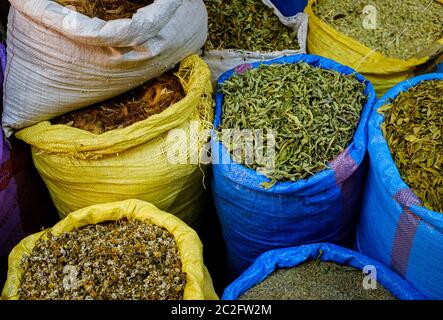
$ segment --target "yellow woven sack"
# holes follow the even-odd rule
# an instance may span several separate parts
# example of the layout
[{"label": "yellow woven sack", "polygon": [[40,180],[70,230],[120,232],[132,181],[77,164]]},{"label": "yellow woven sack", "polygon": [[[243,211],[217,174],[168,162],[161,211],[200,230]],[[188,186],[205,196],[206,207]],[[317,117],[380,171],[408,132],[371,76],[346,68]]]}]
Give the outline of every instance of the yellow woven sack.
[{"label": "yellow woven sack", "polygon": [[[361,43],[339,32],[316,16],[315,15],[312,8],[315,3],[322,0],[309,0],[305,10],[309,18],[309,27],[307,45],[309,53],[319,55],[336,61],[342,64],[349,66],[365,76],[373,84],[378,96],[381,96],[388,90],[398,83],[415,76],[414,71],[417,67],[427,62],[431,58],[428,56],[417,58],[412,58],[408,60],[389,58],[367,47]],[[443,47],[443,38],[437,42],[436,47]],[[443,0],[435,0],[442,3]]]},{"label": "yellow woven sack", "polygon": [[177,153],[176,162],[171,162],[170,157],[177,148],[176,142],[168,138],[170,133],[180,130],[187,137],[197,135],[203,137],[211,126],[213,116],[212,101],[212,89],[209,69],[205,62],[194,54],[180,63],[178,74],[186,94],[184,98],[161,113],[127,127],[110,131],[99,135],[83,130],[63,125],[52,125],[49,120],[19,131],[15,136],[31,145],[34,163],[47,186],[61,218],[73,211],[95,204],[132,199],[138,199],[150,202],[160,209],[176,215],[187,223],[192,224],[197,223],[204,204],[204,186],[202,181],[205,167],[198,164],[196,159],[202,150],[204,139],[188,144],[189,148]]},{"label": "yellow woven sack", "polygon": [[[86,225],[101,223],[107,221],[115,221],[125,218],[148,222],[163,227],[173,235],[177,243],[182,263],[182,270],[186,275],[187,283],[184,292],[184,300],[214,300],[218,299],[213,287],[212,280],[203,261],[203,248],[197,233],[179,219],[168,213],[161,211],[151,204],[138,200],[126,200],[126,201],[95,205],[73,212],[50,229],[55,236]],[[2,299],[18,299],[18,291],[20,286],[23,270],[20,265],[23,255],[29,255],[33,249],[38,239],[45,237],[48,230],[46,230],[24,238],[10,253],[8,263],[8,275],[2,294]]]}]

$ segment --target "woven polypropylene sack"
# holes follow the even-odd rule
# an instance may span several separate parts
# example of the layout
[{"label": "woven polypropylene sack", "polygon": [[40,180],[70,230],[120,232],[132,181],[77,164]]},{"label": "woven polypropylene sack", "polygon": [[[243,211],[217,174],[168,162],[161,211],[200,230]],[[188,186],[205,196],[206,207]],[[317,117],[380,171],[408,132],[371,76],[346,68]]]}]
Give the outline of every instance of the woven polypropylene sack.
[{"label": "woven polypropylene sack", "polygon": [[107,21],[96,18],[91,18],[64,7],[51,0],[11,0],[11,8],[9,16],[7,41],[8,49],[8,63],[5,89],[3,122],[8,135],[12,134],[12,129],[19,129],[95,103],[121,94],[167,71],[186,57],[199,51],[207,38],[207,13],[202,0],[168,0],[156,1],[150,5],[138,10],[131,19],[119,19]]},{"label": "woven polypropylene sack", "polygon": [[383,98],[378,101],[370,118],[368,131],[369,135],[368,149],[370,162],[365,189],[360,221],[358,225],[356,247],[359,251],[381,262],[395,270],[410,282],[427,297],[435,299],[443,299],[443,213],[430,211],[420,205],[420,201],[402,179],[393,159],[380,127],[385,117],[376,110],[389,102],[399,94],[424,81],[438,79],[443,81],[443,74],[435,73],[417,77],[401,83],[390,90]]},{"label": "woven polypropylene sack", "polygon": [[[87,225],[96,224],[108,221],[114,221],[124,219],[133,219],[154,224],[164,228],[172,234],[178,246],[182,264],[182,270],[186,275],[187,283],[184,292],[184,300],[214,300],[218,298],[214,290],[211,278],[203,260],[203,250],[201,242],[196,232],[175,216],[160,210],[151,204],[137,200],[126,200],[126,201],[103,204],[88,207],[71,213],[64,219],[51,228],[51,232],[56,236]],[[23,255],[30,255],[38,239],[46,237],[46,230],[23,239],[9,255],[7,280],[2,293],[2,298],[9,299],[19,299],[18,292],[23,272],[21,265]]]},{"label": "woven polypropylene sack", "polygon": [[202,182],[205,167],[194,161],[203,147],[203,138],[195,143],[185,140],[183,152],[178,153],[177,161],[173,162],[177,144],[173,132],[182,132],[184,137],[188,138],[193,135],[203,133],[210,128],[213,115],[211,96],[212,92],[209,69],[202,59],[195,55],[185,58],[180,65],[178,73],[186,94],[184,98],[161,113],[127,127],[110,131],[99,135],[83,130],[63,125],[54,125],[46,121],[18,132],[16,136],[31,145],[35,165],[46,184],[61,217],[71,212],[90,205],[134,198],[150,202],[160,209],[175,214],[187,223],[194,223],[202,212],[204,198],[204,186]]},{"label": "woven polypropylene sack", "polygon": [[211,50],[204,53],[204,59],[209,65],[211,72],[212,81],[216,82],[220,75],[229,70],[241,64],[270,60],[280,57],[292,55],[300,53],[306,53],[306,43],[308,24],[307,15],[302,12],[290,17],[284,16],[270,0],[262,0],[263,3],[274,10],[275,15],[279,18],[280,22],[297,32],[297,38],[300,49],[298,50],[289,50],[269,52],[256,52],[244,50],[232,49]]},{"label": "woven polypropylene sack", "polygon": [[[12,248],[24,235],[23,229],[21,224],[20,209],[17,194],[17,185],[13,175],[13,170],[11,160],[11,154],[9,145],[4,138],[3,132],[0,132],[0,257],[6,257],[9,252]],[[3,76],[6,65],[6,51],[4,46],[0,41],[0,96],[2,95],[3,81]]]},{"label": "woven polypropylene sack", "polygon": [[[349,66],[361,73],[372,83],[378,95],[381,96],[389,89],[398,83],[415,76],[414,70],[419,66],[425,63],[429,60],[429,56],[404,60],[386,57],[382,54],[371,49],[356,40],[341,33],[336,30],[331,26],[324,22],[315,15],[312,8],[315,2],[322,0],[310,0],[305,10],[309,17],[308,46],[308,53],[320,55]],[[438,41],[437,45],[443,46],[443,38]],[[443,2],[443,0],[436,0],[439,2]]]},{"label": "woven polypropylene sack", "polygon": [[295,14],[299,12],[303,12],[304,9],[307,4],[307,0],[271,0],[272,3],[286,16],[290,16]]},{"label": "woven polypropylene sack", "polygon": [[237,300],[244,293],[264,280],[276,270],[284,268],[292,268],[310,260],[315,260],[320,256],[321,261],[333,262],[337,264],[350,266],[363,271],[365,266],[375,267],[376,275],[376,281],[391,293],[395,298],[403,300],[422,300],[426,298],[421,294],[410,284],[394,272],[380,263],[350,249],[327,243],[321,243],[289,248],[279,249],[267,252],[263,254],[237,279],[225,289],[222,300]]},{"label": "woven polypropylene sack", "polygon": [[[220,219],[227,248],[230,273],[231,277],[236,276],[246,269],[260,254],[269,250],[303,244],[321,242],[330,242],[349,246],[353,238],[355,225],[360,203],[363,174],[365,170],[364,161],[367,142],[367,122],[376,98],[372,84],[357,73],[355,77],[366,85],[365,92],[367,101],[362,111],[360,121],[352,141],[343,152],[330,162],[330,169],[324,170],[307,179],[294,182],[278,183],[270,189],[264,189],[260,184],[270,181],[265,176],[232,161],[225,147],[213,136],[211,143],[213,158],[213,193],[217,211]],[[301,54],[293,56],[285,57],[262,63],[267,64],[279,64],[304,62],[316,67],[337,71],[347,75],[356,73],[352,69],[334,62],[328,59],[312,55]],[[223,99],[223,94],[218,92],[216,98],[216,114],[213,128],[218,128],[221,122]],[[232,76],[237,70],[231,70],[219,77],[219,85]],[[257,68],[261,63],[256,63],[248,67]],[[230,159],[226,165],[221,161],[226,159]]]}]

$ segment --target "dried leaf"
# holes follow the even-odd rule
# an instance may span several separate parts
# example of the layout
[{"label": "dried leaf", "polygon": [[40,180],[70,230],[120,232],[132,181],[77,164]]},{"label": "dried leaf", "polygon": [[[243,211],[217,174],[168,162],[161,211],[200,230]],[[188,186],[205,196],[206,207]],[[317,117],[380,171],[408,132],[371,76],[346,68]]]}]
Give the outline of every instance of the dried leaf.
[{"label": "dried leaf", "polygon": [[[423,82],[398,95],[392,103],[387,104],[381,109],[385,115],[385,122],[381,127],[402,178],[413,190],[418,197],[423,201],[425,208],[443,213],[443,172],[442,168],[443,154],[443,81],[439,80],[433,80]],[[392,119],[409,119],[400,123]]]}]

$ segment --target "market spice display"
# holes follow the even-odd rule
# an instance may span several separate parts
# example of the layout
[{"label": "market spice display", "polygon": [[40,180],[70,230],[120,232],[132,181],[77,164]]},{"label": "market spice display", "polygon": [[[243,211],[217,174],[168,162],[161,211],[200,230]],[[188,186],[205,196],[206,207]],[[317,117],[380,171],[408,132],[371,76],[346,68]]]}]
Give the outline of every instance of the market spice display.
[{"label": "market spice display", "polygon": [[[317,172],[327,168],[327,164],[343,151],[351,141],[360,118],[361,111],[367,99],[364,93],[365,84],[358,81],[354,75],[347,76],[335,71],[318,68],[305,63],[296,64],[280,64],[264,65],[234,76],[225,81],[220,89],[224,94],[224,99],[220,137],[223,139],[223,129],[243,129],[262,130],[266,132],[273,132],[275,141],[275,163],[273,168],[260,170],[273,181],[262,185],[268,189],[277,181],[295,181],[309,177]],[[232,144],[225,140],[223,143],[235,160],[254,170],[263,167],[259,160],[247,163],[244,152],[240,154],[235,151],[242,142],[242,137],[234,137]],[[269,138],[266,134],[263,140],[264,155],[270,154],[267,147]],[[260,150],[256,146],[255,153]]]},{"label": "market spice display", "polygon": [[134,220],[121,220],[85,226],[55,237],[51,232],[47,232],[47,239],[39,239],[30,255],[24,256],[22,266],[24,270],[19,291],[19,297],[24,300],[38,299],[77,300],[90,299],[119,300],[123,299],[152,300],[181,300],[186,286],[186,274],[182,272],[182,265],[179,252],[174,237],[165,229],[149,223]]},{"label": "market spice display", "polygon": [[232,49],[241,49],[251,51],[272,51],[295,50],[300,49],[298,44],[297,33],[290,28],[282,24],[271,8],[268,7],[259,0],[206,0],[205,3],[207,8],[209,19],[209,36],[205,46],[205,50]]},{"label": "market spice display", "polygon": [[443,80],[433,80],[423,82],[398,95],[391,103],[382,107],[378,110],[385,114],[385,120],[381,127],[386,138],[392,155],[402,178],[412,189],[427,209],[436,211],[443,212]]},{"label": "market spice display", "polygon": [[129,126],[135,123],[146,119],[153,115],[160,113],[170,106],[184,98],[185,93],[179,79],[171,71],[156,79],[149,81],[141,86],[120,96],[95,105],[74,111],[51,120],[51,124],[64,124],[73,127],[89,131],[96,134],[101,134],[108,131]]},{"label": "market spice display", "polygon": [[396,300],[387,290],[377,283],[376,289],[364,290],[363,283],[365,275],[361,271],[349,266],[339,265],[332,262],[327,262],[312,260],[293,268],[283,269],[277,270],[262,282],[250,289],[239,298],[241,300]]},{"label": "market spice display", "polygon": [[80,13],[92,18],[96,17],[108,21],[117,19],[130,18],[135,14],[137,10],[153,3],[153,0],[52,0],[64,6],[71,6],[75,7],[75,10]]},{"label": "market spice display", "polygon": [[[377,51],[390,58],[409,59],[430,47],[432,44],[443,37],[443,4],[430,0],[376,0],[366,1],[358,0],[354,1],[342,0],[317,0],[313,6],[313,10],[316,16],[340,32],[360,42],[370,48]],[[368,4],[376,8],[375,24],[374,29],[364,27],[364,20],[369,18],[364,9]]]}]

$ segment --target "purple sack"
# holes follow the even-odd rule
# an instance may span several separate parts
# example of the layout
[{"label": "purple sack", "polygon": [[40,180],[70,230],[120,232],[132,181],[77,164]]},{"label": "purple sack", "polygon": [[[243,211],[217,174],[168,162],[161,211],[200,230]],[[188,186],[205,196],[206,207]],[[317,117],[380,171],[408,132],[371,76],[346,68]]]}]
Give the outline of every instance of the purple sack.
[{"label": "purple sack", "polygon": [[[20,210],[17,194],[17,183],[13,176],[13,170],[11,160],[11,155],[9,145],[4,139],[3,130],[0,130],[0,258],[8,255],[11,249],[23,238],[24,234],[21,223]],[[4,45],[0,42],[0,96],[3,97],[3,89],[4,71],[6,68],[6,51]]]}]

